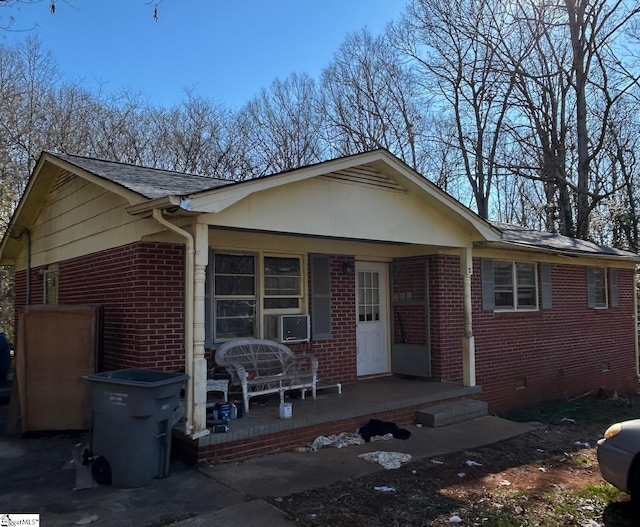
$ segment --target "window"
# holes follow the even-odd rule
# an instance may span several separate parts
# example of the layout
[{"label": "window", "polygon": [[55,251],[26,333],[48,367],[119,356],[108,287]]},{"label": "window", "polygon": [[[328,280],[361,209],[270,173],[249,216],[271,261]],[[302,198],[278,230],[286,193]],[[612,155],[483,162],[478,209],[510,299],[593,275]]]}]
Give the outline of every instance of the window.
[{"label": "window", "polygon": [[496,261],[489,259],[483,259],[482,263],[483,299],[483,308],[487,310],[538,310],[537,278],[537,265],[532,263],[505,261]]},{"label": "window", "polygon": [[592,268],[592,289],[593,307],[598,308],[607,308],[607,293],[606,268]]},{"label": "window", "polygon": [[361,322],[380,321],[379,272],[363,271],[358,273],[357,281],[358,299],[358,320]]},{"label": "window", "polygon": [[43,290],[43,304],[58,304],[58,267],[51,267],[43,271],[44,292]]},{"label": "window", "polygon": [[216,253],[210,259],[213,263],[212,270],[208,270],[207,299],[207,342],[212,343],[241,337],[258,337],[264,334],[264,330],[258,322],[262,315],[295,314],[302,312],[304,287],[302,272],[304,259],[300,256],[292,256]]},{"label": "window", "polygon": [[534,264],[514,262],[494,261],[494,281],[495,305],[496,309],[514,309],[519,310],[536,309],[537,307],[536,269]]},{"label": "window", "polygon": [[264,310],[271,310],[285,309],[290,310],[299,310],[302,296],[301,279],[301,258],[297,257],[286,257],[264,256]]},{"label": "window", "polygon": [[215,341],[226,340],[233,338],[256,336],[256,309],[257,303],[255,257],[250,255],[214,254],[214,289]]}]

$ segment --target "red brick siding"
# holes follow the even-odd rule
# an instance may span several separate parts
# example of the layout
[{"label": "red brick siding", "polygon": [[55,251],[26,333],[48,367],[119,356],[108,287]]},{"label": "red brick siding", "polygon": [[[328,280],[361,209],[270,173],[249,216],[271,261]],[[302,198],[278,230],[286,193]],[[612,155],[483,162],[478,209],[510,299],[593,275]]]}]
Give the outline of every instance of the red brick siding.
[{"label": "red brick siding", "polygon": [[[587,308],[586,271],[584,266],[552,265],[552,309],[532,312],[495,312],[482,310],[480,260],[475,258],[472,286],[473,331],[475,338],[476,360],[476,382],[484,388],[480,397],[488,402],[492,412],[546,400],[582,394],[608,384],[623,392],[636,391],[633,294],[634,288],[634,273],[630,270],[618,270],[619,308],[596,310]],[[457,257],[438,256],[432,258],[430,264],[430,294],[433,376],[439,380],[461,380],[463,320],[462,280],[459,270],[459,261]],[[603,371],[604,364],[608,364],[608,371]]]},{"label": "red brick siding", "polygon": [[[104,366],[106,370],[130,367],[157,369],[171,371],[184,370],[184,247],[180,245],[159,243],[136,243],[65,261],[59,263],[58,298],[59,304],[104,304]],[[40,269],[33,269],[31,281],[31,304],[42,303],[43,284]],[[22,308],[26,302],[26,271],[16,273],[16,308]]]},{"label": "red brick siding", "polygon": [[[552,265],[553,309],[531,312],[498,313],[482,310],[480,260],[475,258],[472,282],[473,327],[476,347],[476,380],[483,389],[481,397],[489,403],[492,412],[515,406],[522,406],[543,400],[582,394],[605,384],[614,386],[620,391],[636,391],[633,305],[634,275],[632,270],[618,270],[620,307],[601,310],[587,309],[586,272],[583,266]],[[64,304],[93,303],[105,305],[105,368],[138,367],[179,370],[184,367],[183,332],[184,290],[184,248],[179,244],[137,243],[59,263],[59,301]],[[429,256],[429,296],[432,379],[438,381],[462,382],[463,290],[458,256]],[[357,379],[355,296],[355,274],[343,272],[343,262],[355,263],[353,256],[333,255],[331,259],[332,275],[332,339],[291,346],[296,352],[313,352],[319,359],[319,376],[323,381],[349,383]],[[420,324],[425,315],[418,310],[405,310],[403,322],[411,340],[424,337]],[[42,275],[34,268],[31,277],[31,303],[42,303]],[[17,272],[16,277],[16,308],[26,304],[26,272]],[[419,278],[411,277],[415,287],[421,287]]]},{"label": "red brick siding", "polygon": [[462,382],[462,339],[464,332],[464,314],[462,277],[460,273],[459,257],[437,255],[429,258],[429,299],[431,344],[432,378],[437,381],[445,381]]},{"label": "red brick siding", "polygon": [[331,255],[332,325],[332,340],[312,342],[290,346],[295,352],[307,352],[315,355],[319,362],[319,377],[322,381],[347,383],[356,380],[357,376],[356,331],[355,274],[343,272],[343,262],[349,262],[353,268],[355,262],[353,256]]}]

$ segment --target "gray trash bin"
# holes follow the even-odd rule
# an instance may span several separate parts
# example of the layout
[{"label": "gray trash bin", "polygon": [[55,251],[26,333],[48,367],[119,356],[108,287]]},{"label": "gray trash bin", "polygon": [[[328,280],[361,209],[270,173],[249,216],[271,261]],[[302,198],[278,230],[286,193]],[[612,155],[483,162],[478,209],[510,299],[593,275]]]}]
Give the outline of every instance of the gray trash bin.
[{"label": "gray trash bin", "polygon": [[189,378],[187,374],[138,369],[124,369],[83,376],[91,385],[93,412],[93,429],[92,450],[94,455],[101,457],[98,470],[110,473],[111,484],[116,487],[129,488],[141,487],[150,483],[152,479],[165,477],[169,475],[170,453],[174,410],[178,407],[181,386]]}]

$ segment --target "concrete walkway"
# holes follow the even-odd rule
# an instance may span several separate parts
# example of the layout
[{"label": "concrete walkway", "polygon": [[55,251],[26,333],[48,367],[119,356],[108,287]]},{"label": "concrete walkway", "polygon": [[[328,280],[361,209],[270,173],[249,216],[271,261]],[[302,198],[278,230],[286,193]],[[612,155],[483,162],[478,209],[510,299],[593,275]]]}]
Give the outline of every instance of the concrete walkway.
[{"label": "concrete walkway", "polygon": [[[70,460],[73,447],[83,437],[58,434],[54,436],[25,439],[0,437],[0,513],[39,513],[42,525],[53,526],[68,526],[93,519],[91,525],[108,527],[121,526],[144,526],[168,524],[189,527],[211,525],[230,527],[292,526],[284,514],[263,500],[270,497],[284,497],[290,494],[384,470],[381,466],[358,459],[360,453],[376,450],[394,451],[411,454],[414,461],[478,447],[528,432],[532,427],[491,416],[487,416],[442,428],[406,426],[412,434],[408,440],[395,439],[337,449],[329,448],[307,453],[289,452],[271,455],[239,463],[222,464],[198,469],[188,467],[179,462],[172,463],[169,477],[154,480],[147,486],[135,489],[122,489],[103,487],[75,490],[76,471]],[[0,414],[0,435],[6,428]]]}]

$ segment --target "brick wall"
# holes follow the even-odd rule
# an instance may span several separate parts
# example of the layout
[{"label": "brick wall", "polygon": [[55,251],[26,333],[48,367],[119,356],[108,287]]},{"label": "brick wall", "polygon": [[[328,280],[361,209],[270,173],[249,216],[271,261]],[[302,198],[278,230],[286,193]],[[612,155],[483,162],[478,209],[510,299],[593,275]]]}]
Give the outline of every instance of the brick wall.
[{"label": "brick wall", "polygon": [[[443,381],[462,382],[462,337],[464,333],[464,317],[462,277],[460,273],[459,257],[437,255],[429,258],[429,297],[432,373],[432,378],[437,381]],[[479,275],[474,275],[475,280],[479,280]]]},{"label": "brick wall", "polygon": [[[634,290],[634,273],[630,270],[618,270],[620,307],[600,310],[588,309],[585,267],[572,265],[552,265],[552,309],[529,312],[495,312],[482,310],[480,260],[475,258],[472,284],[473,328],[476,352],[476,381],[484,389],[480,397],[488,402],[492,412],[545,400],[578,395],[594,390],[603,385],[611,385],[621,392],[636,392],[638,384],[635,371],[634,318],[633,294]],[[463,320],[462,280],[459,270],[459,261],[457,257],[437,256],[430,260],[430,293],[433,375],[434,379],[461,381]]]},{"label": "brick wall", "polygon": [[[623,392],[636,390],[633,304],[634,276],[632,270],[618,270],[620,307],[601,310],[587,309],[585,267],[571,265],[552,265],[553,309],[530,312],[502,312],[482,311],[480,260],[475,258],[472,285],[473,325],[476,348],[476,381],[483,389],[481,397],[489,403],[492,412],[515,406],[522,406],[542,400],[582,394],[608,384]],[[65,304],[81,303],[105,305],[104,344],[104,368],[139,367],[176,371],[183,369],[184,249],[180,244],[138,243],[59,263],[59,302]],[[429,295],[432,380],[462,382],[463,291],[458,257],[437,255],[429,257]],[[319,359],[319,376],[323,381],[347,383],[357,380],[355,296],[355,274],[343,272],[343,262],[355,263],[352,256],[332,255],[332,340],[292,345],[294,351],[314,353]],[[42,303],[42,276],[39,269],[32,269],[31,303]],[[16,308],[26,304],[26,272],[17,272],[16,277]],[[412,314],[407,311],[405,324],[412,338],[423,338],[412,317],[423,319],[422,313]]]},{"label": "brick wall", "polygon": [[315,341],[290,346],[296,352],[307,352],[315,355],[319,362],[319,378],[323,381],[345,383],[355,381],[357,376],[356,333],[355,274],[343,272],[343,262],[351,263],[351,269],[356,265],[353,256],[331,255],[332,339],[324,341]]},{"label": "brick wall", "polygon": [[[136,243],[65,261],[59,263],[58,300],[60,304],[104,304],[104,370],[131,367],[176,371],[184,369],[184,343],[183,338],[184,310],[184,247],[180,245],[160,243]],[[43,282],[41,269],[33,268],[31,274],[31,304],[43,303]],[[19,310],[26,302],[26,271],[16,273],[16,306]]]}]

